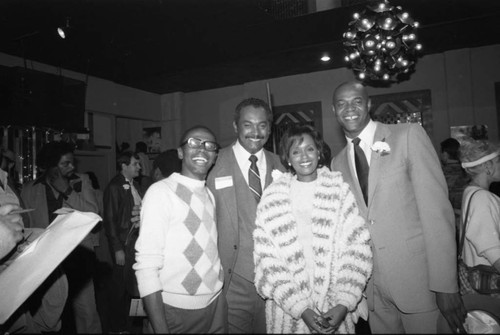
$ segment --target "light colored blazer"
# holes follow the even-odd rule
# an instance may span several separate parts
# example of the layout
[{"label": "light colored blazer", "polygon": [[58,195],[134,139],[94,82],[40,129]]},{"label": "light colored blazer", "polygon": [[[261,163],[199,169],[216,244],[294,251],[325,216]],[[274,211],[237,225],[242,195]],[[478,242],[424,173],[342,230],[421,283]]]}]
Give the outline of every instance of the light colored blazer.
[{"label": "light colored blazer", "polygon": [[[428,311],[436,308],[435,292],[457,293],[455,227],[453,210],[448,198],[447,185],[436,153],[429,138],[422,127],[414,124],[388,125],[378,122],[373,142],[384,141],[390,146],[390,154],[371,153],[368,194],[368,205],[365,205],[360,187],[355,175],[355,168],[348,155],[349,146],[345,147],[332,161],[331,170],[342,172],[345,181],[350,184],[357,200],[359,209],[365,216],[371,236],[374,256],[374,270],[386,276],[384,283],[390,292],[399,309],[408,313]],[[367,292],[369,308],[373,310],[373,278],[368,283]]]},{"label": "light colored blazer", "polygon": [[[36,180],[31,181],[24,184],[21,193],[21,197],[25,204],[26,208],[34,208],[35,210],[29,213],[29,217],[30,227],[45,228],[51,223],[49,220],[48,208],[45,185],[41,182],[44,177],[43,175]],[[63,203],[63,207],[69,207],[84,212],[89,212],[98,213],[99,209],[98,202],[94,191],[92,188],[90,180],[87,174],[74,173],[73,178],[69,181],[74,190]],[[90,232],[82,243],[87,246],[92,248],[99,243],[99,237],[98,233]]]},{"label": "light colored blazer", "polygon": [[[239,245],[238,204],[245,204],[247,216],[245,221],[253,225],[255,221],[256,217],[257,202],[255,202],[235,157],[232,144],[220,150],[216,163],[210,172],[207,178],[207,184],[209,188],[214,195],[216,200],[216,209],[218,236],[218,244],[219,254],[224,272],[224,292],[227,292],[239,250]],[[276,169],[283,171],[285,170],[279,160],[278,156],[264,149],[267,164],[265,188],[272,182],[272,171]],[[216,179],[230,176],[233,184],[227,187],[221,187],[216,184]],[[251,258],[253,262],[253,254]]]}]

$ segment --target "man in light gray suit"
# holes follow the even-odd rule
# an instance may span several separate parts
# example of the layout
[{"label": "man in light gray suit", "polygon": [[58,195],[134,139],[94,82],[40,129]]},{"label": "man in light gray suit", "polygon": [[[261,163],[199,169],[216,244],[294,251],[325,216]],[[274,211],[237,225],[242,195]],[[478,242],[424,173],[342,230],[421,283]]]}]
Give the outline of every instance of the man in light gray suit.
[{"label": "man in light gray suit", "polygon": [[[277,155],[262,148],[269,138],[272,122],[272,113],[267,103],[262,100],[254,98],[248,98],[239,103],[236,108],[233,126],[238,138],[236,142],[220,150],[216,164],[208,175],[207,183],[216,200],[217,226],[219,237],[218,241],[219,253],[225,274],[223,291],[227,298],[228,308],[228,319],[229,333],[266,333],[264,300],[258,295],[254,285],[253,234],[255,226],[256,209],[262,190],[270,184],[272,180],[271,172],[276,169],[284,171]],[[258,185],[253,184],[253,180],[258,180]],[[255,164],[257,169],[250,172]],[[257,159],[253,164],[249,159]]]},{"label": "man in light gray suit", "polygon": [[[357,82],[346,82],[337,87],[333,95],[333,111],[346,136],[347,146],[332,160],[331,169],[342,172],[345,181],[349,183],[359,206],[366,219],[371,236],[374,261],[374,270],[366,291],[369,309],[369,322],[372,333],[436,333],[438,321],[443,315],[453,332],[465,331],[462,326],[466,314],[457,287],[455,228],[453,211],[447,195],[447,187],[436,152],[423,128],[414,124],[388,125],[372,121],[369,116],[370,102],[365,86]],[[451,331],[442,327],[439,331]]]}]

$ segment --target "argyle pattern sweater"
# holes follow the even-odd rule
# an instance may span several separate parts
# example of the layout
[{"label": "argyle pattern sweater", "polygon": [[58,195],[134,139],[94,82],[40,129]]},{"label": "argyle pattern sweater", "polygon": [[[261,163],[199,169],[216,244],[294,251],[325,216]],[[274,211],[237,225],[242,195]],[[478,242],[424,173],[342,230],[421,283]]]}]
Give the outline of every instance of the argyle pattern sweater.
[{"label": "argyle pattern sweater", "polygon": [[360,215],[353,195],[339,172],[330,172],[327,167],[318,169],[318,178],[313,202],[312,221],[314,264],[312,287],[307,273],[303,249],[298,240],[297,224],[292,213],[290,194],[291,180],[296,177],[289,173],[285,173],[265,190],[257,210],[256,227],[254,234],[255,285],[259,294],[266,299],[266,320],[268,333],[310,333],[309,329],[301,318],[301,314],[308,308],[325,312],[339,304],[346,306],[349,312],[337,331],[339,333],[354,333],[354,320],[357,320],[356,309],[372,270],[372,251],[369,243],[370,237],[364,220]]},{"label": "argyle pattern sweater", "polygon": [[138,239],[135,246],[136,250],[136,262],[133,267],[136,272],[138,286],[141,298],[158,291],[162,292],[163,302],[171,306],[184,309],[199,309],[207,307],[221,292],[223,281],[223,272],[217,248],[217,230],[214,217],[215,211],[215,202],[212,194],[205,185],[205,180],[201,181],[189,178],[178,173],[174,173],[169,177],[153,184],[148,190],[144,198],[141,211],[141,225]]}]

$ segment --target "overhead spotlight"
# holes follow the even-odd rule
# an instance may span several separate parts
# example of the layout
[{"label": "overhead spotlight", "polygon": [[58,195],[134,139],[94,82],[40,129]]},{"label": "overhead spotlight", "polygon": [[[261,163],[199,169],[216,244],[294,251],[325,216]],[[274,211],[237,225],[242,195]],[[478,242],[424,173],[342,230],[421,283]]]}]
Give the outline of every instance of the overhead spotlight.
[{"label": "overhead spotlight", "polygon": [[330,57],[327,55],[322,56],[321,59],[320,57],[321,61],[326,62],[330,61]]},{"label": "overhead spotlight", "polygon": [[57,28],[57,32],[59,36],[63,39],[65,39],[68,35],[70,27],[70,18],[68,17],[66,17],[65,26],[61,26]]}]

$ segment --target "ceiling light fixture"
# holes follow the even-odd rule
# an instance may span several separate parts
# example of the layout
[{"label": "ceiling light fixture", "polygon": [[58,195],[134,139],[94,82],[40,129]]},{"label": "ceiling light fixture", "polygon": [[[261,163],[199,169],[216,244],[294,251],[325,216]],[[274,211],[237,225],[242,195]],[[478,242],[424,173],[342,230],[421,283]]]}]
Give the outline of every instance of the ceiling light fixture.
[{"label": "ceiling light fixture", "polygon": [[382,0],[378,4],[373,2],[362,12],[353,14],[354,20],[349,23],[348,29],[343,36],[343,43],[346,54],[344,59],[362,81],[375,82],[379,81],[398,82],[408,77],[409,73],[414,70],[414,66],[423,46],[418,42],[417,33],[419,23],[411,18],[408,12],[404,11],[400,6],[394,7],[386,0]]},{"label": "ceiling light fixture", "polygon": [[70,28],[70,22],[69,24],[70,18],[68,17],[66,17],[65,26],[58,27],[57,30],[58,35],[63,39],[65,39],[68,35]]},{"label": "ceiling light fixture", "polygon": [[322,56],[320,59],[322,60],[320,61],[326,62],[330,61],[331,58],[327,55]]}]

